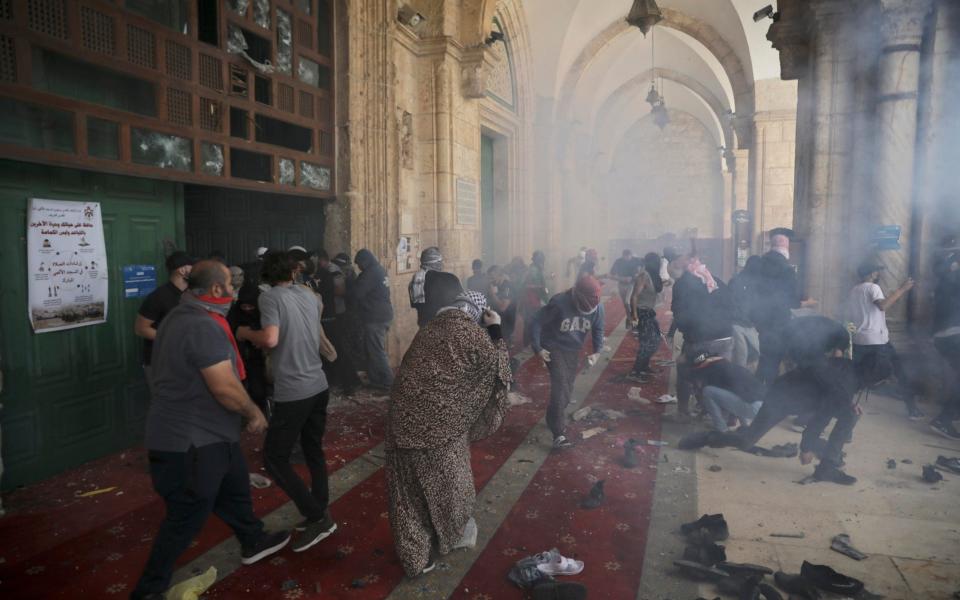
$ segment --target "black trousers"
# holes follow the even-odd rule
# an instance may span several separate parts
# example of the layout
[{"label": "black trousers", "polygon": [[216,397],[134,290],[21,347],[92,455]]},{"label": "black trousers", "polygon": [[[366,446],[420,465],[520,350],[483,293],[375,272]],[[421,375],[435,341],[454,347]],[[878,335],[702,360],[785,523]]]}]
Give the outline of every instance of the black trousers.
[{"label": "black trousers", "polygon": [[917,393],[913,383],[907,376],[904,370],[902,361],[892,344],[888,343],[880,345],[853,345],[853,361],[857,368],[857,372],[861,374],[864,363],[875,358],[889,361],[896,383],[895,393],[906,403],[908,407],[915,408],[916,404],[915,397]]},{"label": "black trousers", "polygon": [[[325,456],[322,445],[327,416],[327,407],[329,400],[329,389],[304,400],[288,402],[274,402],[272,414],[264,445],[264,460],[267,471],[296,505],[298,509],[307,520],[318,521],[324,518],[329,504],[329,490]],[[299,439],[311,477],[311,489],[307,486],[294,469],[290,462],[291,453]]]},{"label": "black trousers", "polygon": [[843,445],[848,441],[859,418],[853,410],[852,406],[839,406],[823,402],[818,398],[811,398],[801,402],[784,400],[779,397],[768,396],[766,400],[749,426],[738,430],[737,434],[741,440],[741,448],[746,449],[755,445],[764,435],[789,416],[810,414],[809,419],[801,440],[801,452],[814,451],[819,445],[820,436],[832,419],[836,419],[825,449],[821,454],[821,462],[837,466],[841,463]]},{"label": "black trousers", "polygon": [[254,546],[263,534],[263,524],[254,514],[251,499],[248,468],[239,444],[225,442],[190,448],[187,452],[171,452],[149,451],[149,466],[154,489],[163,499],[166,506],[166,515],[155,537],[151,552],[143,572],[132,594],[133,599],[167,591],[176,560],[187,548],[202,528],[211,512],[215,514],[233,529],[243,547]]},{"label": "black trousers", "polygon": [[960,419],[960,335],[934,338],[935,347],[948,364],[952,372],[945,373],[945,379],[943,383],[943,392],[946,396],[942,410],[936,421],[947,424]]},{"label": "black trousers", "polygon": [[332,363],[323,358],[324,369],[331,384],[338,386],[346,390],[352,390],[362,385],[348,347],[346,325],[342,319],[337,318],[322,322],[324,330],[337,352],[337,360]]},{"label": "black trousers", "polygon": [[779,327],[758,329],[759,336],[759,357],[756,375],[759,380],[769,385],[779,374],[780,367],[786,355],[785,335],[783,329]]},{"label": "black trousers", "polygon": [[547,365],[551,381],[550,398],[546,415],[546,422],[554,438],[564,434],[567,420],[566,409],[570,401],[579,365],[579,350],[551,350],[551,360]]}]

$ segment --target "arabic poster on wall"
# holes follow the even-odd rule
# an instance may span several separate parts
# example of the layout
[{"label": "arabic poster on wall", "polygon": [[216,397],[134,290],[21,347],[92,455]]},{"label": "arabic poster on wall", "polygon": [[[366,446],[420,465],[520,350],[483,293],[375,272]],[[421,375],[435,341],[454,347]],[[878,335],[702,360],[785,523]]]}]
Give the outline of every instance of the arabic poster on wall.
[{"label": "arabic poster on wall", "polygon": [[33,198],[29,200],[27,230],[29,317],[35,333],[44,333],[106,322],[108,297],[108,268],[100,204],[95,202],[63,201]]}]

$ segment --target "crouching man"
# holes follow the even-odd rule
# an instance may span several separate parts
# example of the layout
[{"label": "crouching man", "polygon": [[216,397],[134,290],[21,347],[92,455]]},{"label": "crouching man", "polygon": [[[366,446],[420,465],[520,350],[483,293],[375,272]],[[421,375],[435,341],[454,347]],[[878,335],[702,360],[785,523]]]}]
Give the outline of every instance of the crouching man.
[{"label": "crouching man", "polygon": [[146,565],[131,599],[162,598],[169,585],[176,560],[198,534],[212,512],[231,527],[241,543],[241,562],[247,566],[282,549],[290,540],[289,532],[267,532],[253,511],[248,470],[239,442],[242,418],[247,420],[246,431],[260,435],[268,426],[265,417],[249,397],[241,382],[245,374],[235,341],[225,317],[234,299],[229,269],[217,261],[203,261],[194,266],[179,305],[167,314],[158,331],[152,356],[152,400],[147,421],[145,444],[148,452],[153,487],[166,503],[166,515],[157,533]]}]

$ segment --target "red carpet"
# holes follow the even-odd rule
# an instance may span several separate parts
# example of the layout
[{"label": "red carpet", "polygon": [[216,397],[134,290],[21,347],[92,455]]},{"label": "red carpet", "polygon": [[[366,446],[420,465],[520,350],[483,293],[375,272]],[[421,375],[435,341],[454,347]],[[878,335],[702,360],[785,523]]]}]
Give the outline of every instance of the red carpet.
[{"label": "red carpet", "polygon": [[[622,595],[629,588],[635,592],[641,566],[654,471],[645,464],[658,459],[655,447],[642,449],[651,460],[629,473],[613,461],[623,450],[610,447],[628,437],[657,437],[658,425],[656,408],[639,408],[625,397],[629,385],[610,380],[627,372],[637,343],[628,335],[587,400],[633,413],[615,426],[622,433],[603,434],[548,459],[462,585],[455,597],[521,597],[504,579],[509,566],[522,555],[556,546],[568,554],[580,553],[589,566],[579,579],[591,586],[604,585]],[[143,449],[135,449],[90,464],[9,496],[5,502],[13,514],[1,521],[0,590],[19,598],[126,597],[135,582],[164,509],[151,490]],[[385,474],[380,470],[330,507],[340,527],[331,539],[300,555],[288,552],[230,575],[205,595],[211,598],[230,598],[253,593],[268,598],[384,598],[403,577],[393,546],[386,513]],[[512,409],[501,431],[471,449],[477,489],[482,489],[542,417],[549,389],[545,370],[539,360],[528,360],[517,373],[518,387],[534,401]],[[331,473],[382,441],[382,403],[343,406],[331,414],[326,445]],[[607,478],[607,505],[590,513],[575,508],[581,494],[589,487],[588,473]],[[228,528],[213,518],[180,564],[200,555],[230,535]],[[257,514],[268,513],[288,501],[279,489],[253,490]],[[608,333],[623,317],[623,308],[616,296],[606,302]],[[118,490],[90,498],[74,498],[74,491],[118,485]],[[253,469],[261,464],[253,451],[257,440],[244,441]],[[662,393],[663,383],[645,386],[645,394],[652,398]],[[281,591],[288,580],[297,581],[298,589]],[[579,438],[580,424],[571,431]]]},{"label": "red carpet", "polygon": [[[640,446],[640,465],[630,471],[619,464],[624,442],[631,437],[642,441],[658,439],[661,409],[655,406],[643,406],[627,398],[628,391],[634,384],[620,382],[621,376],[629,371],[638,346],[635,337],[628,334],[585,401],[585,405],[598,404],[627,413],[627,418],[607,423],[609,431],[583,441],[579,432],[605,423],[577,423],[568,428],[568,436],[577,441],[576,447],[549,456],[452,597],[479,600],[522,598],[524,593],[505,578],[513,564],[522,557],[556,547],[566,556],[583,560],[587,566],[582,574],[570,579],[586,584],[591,598],[633,598],[639,586],[659,451],[655,446]],[[596,480],[605,479],[606,502],[599,508],[590,511],[579,508],[580,501]],[[667,374],[665,370],[643,388],[644,395],[652,400],[665,392]],[[666,349],[661,347],[660,359]]]}]

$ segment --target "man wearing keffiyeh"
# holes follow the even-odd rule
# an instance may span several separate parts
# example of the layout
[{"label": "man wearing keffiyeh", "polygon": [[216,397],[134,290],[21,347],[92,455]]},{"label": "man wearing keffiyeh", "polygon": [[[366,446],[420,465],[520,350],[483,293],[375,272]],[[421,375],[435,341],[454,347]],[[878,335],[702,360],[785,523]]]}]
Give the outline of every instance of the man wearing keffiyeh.
[{"label": "man wearing keffiyeh", "polygon": [[408,289],[411,307],[416,309],[418,316],[417,321],[420,328],[424,327],[433,317],[436,311],[430,311],[426,292],[427,286],[427,275],[431,272],[441,272],[443,268],[443,258],[439,248],[432,246],[422,251],[420,258],[420,268],[414,275],[409,285]]},{"label": "man wearing keffiyeh", "polygon": [[501,339],[499,315],[487,309],[485,296],[475,292],[463,292],[455,276],[443,272],[442,299],[447,303],[426,326],[418,332],[404,357],[392,390],[387,422],[386,463],[389,498],[389,515],[398,557],[409,577],[430,571],[434,566],[434,558],[468,543],[475,502],[475,489],[470,460],[470,443],[488,436],[498,429],[506,412],[508,386],[511,378],[506,343]]}]

